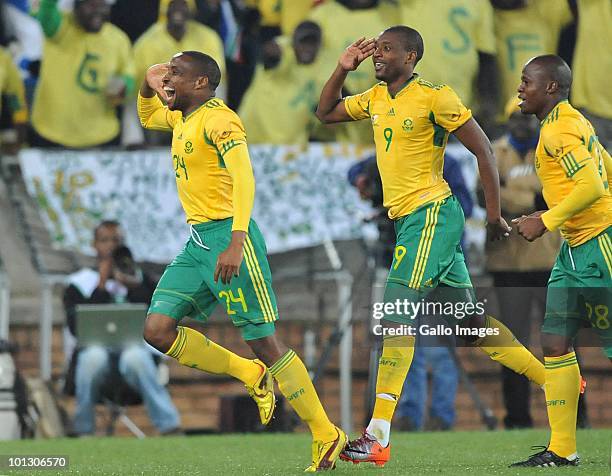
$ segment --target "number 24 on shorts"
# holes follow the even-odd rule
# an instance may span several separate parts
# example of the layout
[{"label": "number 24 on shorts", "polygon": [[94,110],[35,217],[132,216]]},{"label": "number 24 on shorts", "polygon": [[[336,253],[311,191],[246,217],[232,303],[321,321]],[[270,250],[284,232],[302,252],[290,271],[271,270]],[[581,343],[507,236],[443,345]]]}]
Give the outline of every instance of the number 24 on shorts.
[{"label": "number 24 on shorts", "polygon": [[242,308],[242,312],[246,313],[248,309],[247,306],[242,289],[238,288],[236,291],[238,296],[235,296],[232,290],[218,292],[221,299],[225,299],[227,307],[227,311],[228,315],[236,314],[237,311],[231,309],[233,303],[240,303]]}]

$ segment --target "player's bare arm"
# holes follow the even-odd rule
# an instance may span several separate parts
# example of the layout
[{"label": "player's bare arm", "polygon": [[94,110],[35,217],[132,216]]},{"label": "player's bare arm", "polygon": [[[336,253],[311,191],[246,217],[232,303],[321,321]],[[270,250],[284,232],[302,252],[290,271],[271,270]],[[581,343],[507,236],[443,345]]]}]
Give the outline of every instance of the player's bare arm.
[{"label": "player's bare arm", "polygon": [[243,250],[246,237],[246,232],[236,230],[232,232],[231,241],[227,249],[218,256],[217,262],[214,274],[214,280],[216,283],[220,277],[223,284],[229,284],[233,276],[239,276],[239,271],[243,258]]},{"label": "player's bare arm", "polygon": [[454,132],[455,136],[461,141],[466,148],[476,156],[485,197],[487,216],[487,229],[489,238],[494,241],[509,236],[511,229],[501,215],[499,184],[499,175],[496,166],[492,148],[489,140],[473,117]]},{"label": "player's bare arm", "polygon": [[347,76],[350,71],[354,71],[362,62],[373,54],[376,48],[375,43],[375,39],[366,39],[362,37],[346,48],[340,57],[336,68],[322,90],[318,106],[317,105],[316,115],[321,122],[326,123],[345,122],[353,120],[347,113],[343,103],[341,91]]},{"label": "player's bare arm", "polygon": [[162,64],[155,64],[148,68],[144,79],[140,89],[140,95],[145,98],[150,98],[157,94],[159,95],[162,100],[167,101],[167,96],[164,90],[163,79],[169,70],[169,66],[166,62]]}]

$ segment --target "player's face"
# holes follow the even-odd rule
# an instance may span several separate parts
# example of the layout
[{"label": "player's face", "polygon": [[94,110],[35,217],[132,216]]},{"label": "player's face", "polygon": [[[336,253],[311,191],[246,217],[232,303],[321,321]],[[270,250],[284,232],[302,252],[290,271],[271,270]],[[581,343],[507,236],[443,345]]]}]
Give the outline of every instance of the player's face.
[{"label": "player's face", "polygon": [[171,110],[183,110],[187,108],[191,100],[191,94],[194,88],[196,78],[194,78],[189,61],[179,54],[172,58],[169,64],[168,72],[164,77],[162,81],[164,89],[168,97],[167,107]]},{"label": "player's face", "polygon": [[404,73],[408,64],[407,59],[408,53],[403,46],[395,34],[391,33],[383,33],[376,41],[376,48],[372,57],[374,65],[376,78],[389,83],[396,79]]},{"label": "player's face", "polygon": [[521,82],[518,88],[518,96],[521,101],[519,106],[523,114],[538,114],[545,106],[547,95],[547,81],[544,73],[538,65],[533,63],[527,63],[522,72],[521,78]]},{"label": "player's face", "polygon": [[108,258],[112,255],[113,251],[123,244],[124,240],[122,231],[119,226],[112,225],[107,226],[103,226],[98,229],[93,244],[99,258],[103,259]]},{"label": "player's face", "polygon": [[95,33],[100,31],[102,27],[109,17],[110,12],[110,8],[106,0],[88,0],[78,5],[75,9],[75,15],[78,22],[87,32]]}]

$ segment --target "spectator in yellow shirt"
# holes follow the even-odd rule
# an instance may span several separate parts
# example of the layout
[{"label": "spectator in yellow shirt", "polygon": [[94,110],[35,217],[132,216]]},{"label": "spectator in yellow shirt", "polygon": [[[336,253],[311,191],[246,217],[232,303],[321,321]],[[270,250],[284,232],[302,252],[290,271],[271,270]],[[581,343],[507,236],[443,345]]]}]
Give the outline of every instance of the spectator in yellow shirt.
[{"label": "spectator in yellow shirt", "polygon": [[578,18],[577,37],[572,68],[574,76],[571,92],[571,103],[578,108],[592,124],[597,132],[599,142],[609,151],[612,146],[612,91],[609,86],[610,73],[612,72],[612,55],[609,48],[612,43],[612,0],[577,0],[578,12]]},{"label": "spectator in yellow shirt", "polygon": [[63,14],[58,9],[58,0],[41,0],[38,18],[42,26],[45,38],[40,77],[34,100],[32,116],[33,133],[30,139],[31,145],[43,147],[50,146],[81,148],[119,144],[120,124],[115,109],[130,93],[134,86],[131,46],[128,37],[118,28],[108,22],[109,7],[105,0],[75,0],[73,13]]},{"label": "spectator in yellow shirt", "polygon": [[318,99],[318,92],[323,83],[317,81],[318,71],[317,59],[321,43],[321,29],[315,22],[304,21],[295,29],[291,44],[288,38],[282,37],[276,42],[270,39],[263,47],[263,64],[258,68],[255,77],[242,102],[239,114],[242,119],[251,144],[257,143],[280,144],[295,144],[306,145],[316,120],[314,113]]},{"label": "spectator in yellow shirt", "polygon": [[264,36],[280,32],[283,36],[290,36],[300,22],[304,20],[308,15],[310,11],[317,2],[317,0],[244,0],[245,5],[249,7],[256,8],[260,14],[260,20],[262,29],[267,31],[263,32]]},{"label": "spectator in yellow shirt", "polygon": [[493,25],[493,10],[488,0],[399,0],[401,22],[419,31],[427,48],[427,53],[416,69],[417,73],[431,82],[450,86],[462,99],[465,105],[476,112],[479,123],[490,136],[498,109],[498,87],[495,39]]},{"label": "spectator in yellow shirt", "polygon": [[494,10],[494,25],[501,89],[500,113],[504,104],[512,98],[517,98],[516,87],[520,82],[521,70],[524,64],[532,57],[544,54],[553,54],[557,52],[560,34],[565,26],[572,22],[573,16],[567,0],[490,0]]},{"label": "spectator in yellow shirt", "polygon": [[[13,62],[11,56],[7,50],[0,46],[0,94],[6,99],[6,103],[10,109],[12,124],[17,134],[15,144],[17,147],[24,141],[25,137],[26,126],[28,119],[28,112],[25,97],[25,92],[24,85],[17,68]],[[0,100],[0,108],[2,103]]]}]

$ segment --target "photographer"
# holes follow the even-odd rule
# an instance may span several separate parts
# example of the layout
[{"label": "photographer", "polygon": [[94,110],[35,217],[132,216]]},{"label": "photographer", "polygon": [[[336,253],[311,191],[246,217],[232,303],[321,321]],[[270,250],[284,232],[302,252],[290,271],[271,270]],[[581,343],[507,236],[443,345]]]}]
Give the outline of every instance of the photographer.
[{"label": "photographer", "polygon": [[69,394],[73,386],[77,401],[73,432],[77,435],[93,434],[95,430],[94,406],[99,399],[103,387],[111,372],[112,365],[117,365],[119,373],[127,385],[141,396],[153,423],[162,434],[175,433],[179,427],[179,416],[166,389],[158,383],[156,366],[152,353],[143,344],[127,347],[118,352],[99,346],[91,346],[75,349],[77,324],[76,308],[77,304],[98,304],[128,302],[133,303],[149,303],[156,283],[136,266],[129,249],[123,245],[123,236],[119,223],[112,221],[104,221],[95,228],[93,245],[97,254],[97,270],[85,268],[69,276],[64,298],[67,321],[67,329],[65,333],[66,355],[72,355],[66,385]]}]

